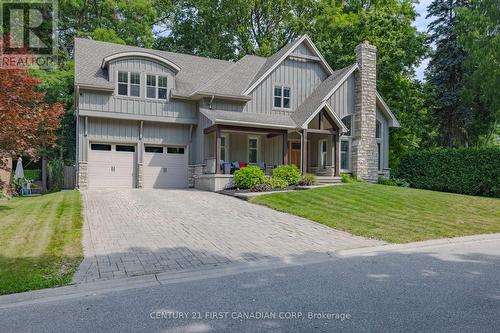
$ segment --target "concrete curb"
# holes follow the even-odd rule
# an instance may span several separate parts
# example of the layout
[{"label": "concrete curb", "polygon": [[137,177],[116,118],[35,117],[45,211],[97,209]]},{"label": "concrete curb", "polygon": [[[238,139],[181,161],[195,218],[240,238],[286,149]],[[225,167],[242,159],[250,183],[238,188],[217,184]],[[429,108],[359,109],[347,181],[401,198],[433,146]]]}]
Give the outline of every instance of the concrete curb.
[{"label": "concrete curb", "polygon": [[42,303],[46,303],[68,299],[95,296],[107,293],[112,292],[178,283],[189,281],[201,280],[250,272],[254,272],[266,270],[332,261],[336,259],[332,252],[323,254],[310,255],[299,258],[286,258],[259,261],[254,263],[244,263],[221,267],[212,267],[195,270],[183,271],[174,273],[170,272],[126,278],[115,279],[90,283],[75,284],[61,287],[39,290],[2,296],[0,296],[0,309],[16,307]]},{"label": "concrete curb", "polygon": [[336,252],[337,257],[344,257],[357,255],[382,253],[383,252],[408,251],[421,250],[419,249],[442,247],[459,243],[472,243],[482,241],[500,241],[500,233],[496,233],[494,234],[485,234],[442,239],[431,240],[401,244],[388,244],[379,246],[342,250]]}]

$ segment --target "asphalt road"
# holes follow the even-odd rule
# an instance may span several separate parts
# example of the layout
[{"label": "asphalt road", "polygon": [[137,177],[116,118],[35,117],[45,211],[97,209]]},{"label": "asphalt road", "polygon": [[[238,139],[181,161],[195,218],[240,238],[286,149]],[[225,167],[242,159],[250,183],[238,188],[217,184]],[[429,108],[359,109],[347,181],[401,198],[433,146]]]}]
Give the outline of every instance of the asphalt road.
[{"label": "asphalt road", "polygon": [[20,303],[4,302],[0,296],[0,332],[268,332],[330,332],[337,331],[360,332],[500,332],[500,239],[489,240],[442,245],[410,250],[391,250],[384,252],[346,252],[338,258],[295,266],[281,267],[208,278],[195,278],[190,281],[171,282],[163,285],[136,286],[118,290],[109,290],[82,295]]}]

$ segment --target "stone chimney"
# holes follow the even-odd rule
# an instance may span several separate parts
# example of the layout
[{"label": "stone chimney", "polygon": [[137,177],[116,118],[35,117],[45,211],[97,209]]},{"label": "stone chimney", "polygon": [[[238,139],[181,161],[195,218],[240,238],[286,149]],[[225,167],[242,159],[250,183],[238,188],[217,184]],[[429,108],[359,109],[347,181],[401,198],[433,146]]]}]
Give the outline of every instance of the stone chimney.
[{"label": "stone chimney", "polygon": [[359,69],[356,73],[355,82],[355,106],[354,129],[352,145],[352,163],[351,167],[353,174],[368,181],[376,181],[378,177],[377,150],[375,135],[376,121],[376,55],[377,51],[375,46],[371,45],[367,40],[355,47],[356,59]]}]

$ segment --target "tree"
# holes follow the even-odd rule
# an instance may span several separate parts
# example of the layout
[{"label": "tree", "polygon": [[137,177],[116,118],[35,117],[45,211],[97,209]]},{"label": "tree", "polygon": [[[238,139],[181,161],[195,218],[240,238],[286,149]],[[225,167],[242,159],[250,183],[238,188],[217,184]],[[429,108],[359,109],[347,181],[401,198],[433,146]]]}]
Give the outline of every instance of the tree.
[{"label": "tree", "polygon": [[496,135],[500,135],[500,95],[498,91],[500,84],[500,7],[497,0],[471,0],[469,8],[463,8],[458,11],[459,28],[460,33],[459,40],[460,44],[468,55],[464,64],[466,71],[462,93],[462,97],[471,105],[475,106],[470,127],[471,135],[469,137],[474,145],[500,144],[494,140]]},{"label": "tree", "polygon": [[314,25],[312,36],[316,44],[326,59],[334,69],[345,67],[356,61],[354,50],[357,45],[365,39],[377,47],[377,89],[382,94],[403,127],[391,132],[390,149],[391,167],[396,167],[401,156],[410,150],[430,145],[435,135],[435,130],[431,120],[425,97],[425,88],[421,83],[414,79],[414,69],[428,52],[428,47],[426,43],[426,34],[417,31],[413,24],[416,14],[411,1],[404,0],[372,1],[355,0],[344,3],[328,0],[323,0],[320,4]]},{"label": "tree", "polygon": [[154,40],[153,31],[153,27],[157,21],[157,11],[166,7],[170,1],[154,0],[62,0],[59,3],[60,14],[59,17],[59,36],[64,45],[71,51],[73,46],[73,38],[80,36],[90,37],[96,40],[115,42],[123,44],[147,47],[151,47]]},{"label": "tree", "polygon": [[64,108],[65,112],[61,119],[61,124],[57,131],[57,149],[50,149],[45,153],[52,157],[62,157],[67,165],[74,164],[76,156],[76,130],[74,100],[74,61],[69,60],[61,63],[57,68],[45,69],[30,69],[30,74],[39,79],[40,83],[36,88],[37,91],[44,93],[44,101],[49,104],[60,103]]},{"label": "tree", "polygon": [[[36,91],[36,88],[40,85],[40,80],[28,75],[28,71],[24,69],[0,69],[0,156],[5,157],[27,156],[36,160],[38,157],[38,152],[45,147],[54,145],[56,141],[56,131],[60,123],[60,118],[64,111],[62,105],[58,102],[51,104],[44,102],[44,94]],[[4,159],[0,158],[0,162]]]},{"label": "tree", "polygon": [[169,32],[168,36],[160,36],[155,43],[155,48],[228,60],[236,60],[247,54],[255,54],[268,56],[304,32],[309,30],[314,17],[317,2],[313,0],[282,0],[276,1],[262,0],[180,0],[175,2],[172,8],[168,8],[169,14],[160,15],[165,18],[162,23]]},{"label": "tree", "polygon": [[435,44],[435,49],[432,53],[426,75],[430,88],[429,100],[439,127],[439,144],[448,147],[460,147],[468,144],[470,140],[468,130],[472,117],[471,109],[460,96],[464,83],[465,70],[464,63],[467,58],[467,53],[459,43],[459,35],[457,15],[457,10],[468,6],[468,0],[434,0],[428,8],[428,17],[436,17],[429,25],[429,41]]}]

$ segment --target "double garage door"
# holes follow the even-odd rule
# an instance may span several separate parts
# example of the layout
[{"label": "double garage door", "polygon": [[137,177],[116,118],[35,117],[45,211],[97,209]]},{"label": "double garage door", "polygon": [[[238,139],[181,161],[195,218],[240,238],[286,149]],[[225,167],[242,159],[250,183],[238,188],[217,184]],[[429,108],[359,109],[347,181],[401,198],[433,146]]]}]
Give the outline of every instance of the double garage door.
[{"label": "double garage door", "polygon": [[[91,188],[131,188],[136,187],[137,179],[137,153],[136,145],[99,143],[91,143],[88,157],[88,186]],[[148,188],[182,188],[187,187],[187,156],[184,147],[158,146],[150,146],[146,145],[143,155],[143,187]]]}]

